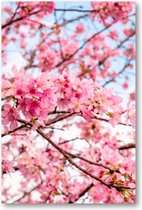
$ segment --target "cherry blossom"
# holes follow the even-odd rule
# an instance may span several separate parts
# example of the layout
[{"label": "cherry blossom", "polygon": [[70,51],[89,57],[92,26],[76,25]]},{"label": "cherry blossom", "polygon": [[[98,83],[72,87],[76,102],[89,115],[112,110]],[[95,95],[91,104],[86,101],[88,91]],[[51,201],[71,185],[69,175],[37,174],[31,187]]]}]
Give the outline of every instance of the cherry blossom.
[{"label": "cherry blossom", "polygon": [[136,134],[135,129],[136,125],[135,102],[136,98],[134,76],[135,78],[135,4],[131,2],[75,2],[71,3],[55,2],[2,2],[2,9],[2,203],[38,204],[45,203],[64,204],[79,203],[110,204],[135,203],[136,180],[135,175],[136,170],[135,161]]}]

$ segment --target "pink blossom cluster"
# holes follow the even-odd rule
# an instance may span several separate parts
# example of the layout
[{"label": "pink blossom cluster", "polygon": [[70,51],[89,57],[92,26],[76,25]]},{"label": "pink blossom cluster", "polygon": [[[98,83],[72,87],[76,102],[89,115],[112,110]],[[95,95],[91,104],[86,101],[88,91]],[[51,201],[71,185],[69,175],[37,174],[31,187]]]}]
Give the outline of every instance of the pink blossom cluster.
[{"label": "pink blossom cluster", "polygon": [[26,16],[32,13],[40,12],[41,11],[43,13],[47,13],[49,14],[53,12],[54,10],[54,6],[55,6],[54,2],[29,2],[23,1],[25,2],[17,2],[17,5],[20,6],[19,13],[19,14],[23,16],[23,15],[25,16],[26,14]]},{"label": "pink blossom cluster", "polygon": [[[36,58],[39,63],[41,70],[44,72],[50,71],[56,67],[56,65],[62,61],[62,57],[63,56],[64,59],[68,59],[69,56],[72,55],[79,46],[79,45],[76,39],[73,38],[75,37],[70,37],[71,39],[69,43],[67,38],[61,38],[60,41],[62,48],[62,56],[61,55],[60,50],[56,50],[60,47],[57,44],[57,40],[52,40],[52,39],[48,42],[44,40],[46,40],[46,36],[44,37],[43,35],[42,40],[43,40],[41,44],[38,49],[38,53],[36,57]],[[67,63],[72,63],[73,61],[73,59],[70,59],[72,60]],[[54,46],[55,46],[55,49],[51,47]]]},{"label": "pink blossom cluster", "polygon": [[[14,70],[14,79],[7,78],[3,75],[2,84],[2,93],[4,98],[9,99],[3,106],[3,110],[2,115],[4,124],[10,124],[10,128],[13,129],[17,127],[18,125],[17,121],[22,114],[24,118],[29,122],[33,122],[33,124],[37,122],[44,125],[46,120],[49,113],[54,111],[56,108],[63,111],[76,112],[80,113],[86,120],[90,120],[96,115],[100,116],[103,115],[109,116],[113,124],[118,123],[120,119],[120,116],[123,110],[120,104],[123,100],[118,96],[113,94],[111,89],[105,90],[100,85],[94,84],[93,80],[80,79],[70,74],[63,74],[63,76],[59,76],[49,73],[45,73],[38,77],[36,77],[29,73],[25,74],[23,69],[19,71]],[[22,79],[26,77],[28,79]]]},{"label": "pink blossom cluster", "polygon": [[105,24],[109,23],[110,20],[109,19],[111,16],[112,20],[116,20],[122,18],[122,17],[127,15],[129,13],[133,11],[133,6],[132,2],[101,2],[101,5],[100,2],[92,2],[91,5],[92,3],[92,8],[96,11],[101,21]]}]

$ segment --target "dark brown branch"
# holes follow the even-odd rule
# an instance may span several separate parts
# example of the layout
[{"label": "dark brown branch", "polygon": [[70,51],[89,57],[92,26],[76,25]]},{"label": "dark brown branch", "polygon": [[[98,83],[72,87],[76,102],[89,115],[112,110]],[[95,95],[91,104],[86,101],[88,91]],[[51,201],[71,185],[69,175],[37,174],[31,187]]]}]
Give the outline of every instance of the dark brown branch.
[{"label": "dark brown branch", "polygon": [[[69,117],[71,113],[68,111],[55,111],[57,110],[54,111],[49,113],[49,115],[52,114],[61,114],[61,113],[65,114],[69,114]],[[101,120],[99,121],[109,122],[109,119],[104,118],[95,116],[91,119]],[[121,123],[121,122],[117,124],[127,126],[133,126],[131,124]],[[81,116],[80,112],[75,112],[71,114],[79,114],[79,116]],[[62,116],[61,119],[62,121]],[[60,122],[60,117],[59,120]],[[66,119],[66,116],[65,117]],[[56,123],[56,120],[55,121]],[[53,122],[54,124],[54,121]]]},{"label": "dark brown branch", "polygon": [[[95,116],[94,115],[94,119],[106,122],[109,122],[109,119],[99,117]],[[133,126],[131,124],[121,123],[117,123],[120,125],[129,126]]]},{"label": "dark brown branch", "polygon": [[12,22],[15,17],[20,6],[20,3],[19,3],[14,13],[13,14],[12,18],[11,16],[11,20]]},{"label": "dark brown branch", "polygon": [[10,100],[14,97],[12,96],[7,96],[1,99],[2,101],[6,100]]},{"label": "dark brown branch", "polygon": [[54,110],[54,111],[49,113],[48,115],[55,114],[70,114],[70,111],[60,111]]},{"label": "dark brown branch", "polygon": [[[18,119],[17,121],[24,124],[25,125],[22,125],[11,131],[6,132],[8,133],[3,133],[2,136],[3,137],[7,135],[10,135],[11,133],[15,133],[14,132],[23,128],[31,128],[32,127],[32,123],[30,122],[24,121],[26,120]],[[64,116],[55,118],[56,119],[49,121],[50,122],[46,123],[46,126],[48,126],[52,124],[56,123],[72,116],[78,113],[69,113],[69,114]],[[45,128],[47,127],[39,126],[39,128]]]},{"label": "dark brown branch", "polygon": [[[14,19],[13,18],[9,21],[6,23],[2,25],[2,29],[3,29],[10,25],[14,23],[22,20],[25,19],[25,16],[21,16],[21,17]],[[83,10],[71,9],[66,10],[69,11],[74,12],[72,11],[81,12],[95,12],[98,10]],[[42,11],[40,10],[33,12],[28,14],[28,16],[34,15]],[[63,9],[55,9],[55,11],[63,11]],[[15,15],[14,16],[15,18]]]},{"label": "dark brown branch", "polygon": [[22,125],[18,127],[13,130],[6,132],[8,133],[3,133],[1,136],[3,137],[7,135],[9,135],[13,133],[18,130],[22,129],[23,128],[27,128],[27,126],[26,125]]},{"label": "dark brown branch", "polygon": [[77,113],[71,113],[69,114],[61,117],[57,117],[57,118],[46,123],[46,126],[56,123],[70,117],[76,114]]},{"label": "dark brown branch", "polygon": [[85,158],[82,157],[75,154],[73,154],[64,150],[64,152],[71,156],[71,157],[79,159],[84,161],[92,165],[93,165],[97,166],[102,167],[108,170],[112,173],[114,172],[118,172],[119,174],[119,171],[118,170],[114,170],[108,167],[103,165],[104,164],[94,162]]},{"label": "dark brown branch", "polygon": [[[6,27],[11,25],[12,24],[20,21],[25,19],[25,16],[21,16],[21,17],[14,19],[12,19],[6,23],[2,25],[2,29],[6,28]],[[42,11],[39,10],[28,14],[29,16],[34,15]]]},{"label": "dark brown branch", "polygon": [[78,17],[73,19],[65,20],[64,21],[61,25],[64,26],[68,24],[79,20],[84,18],[88,17],[88,14],[84,14],[86,15],[78,16]]},{"label": "dark brown branch", "polygon": [[86,187],[79,195],[74,201],[74,202],[71,201],[68,203],[72,204],[70,203],[75,203],[77,201],[87,193],[94,185],[92,182],[91,184]]},{"label": "dark brown branch", "polygon": [[129,189],[133,190],[136,188],[131,188],[127,186],[118,185],[110,183],[107,183],[101,179],[91,174],[83,168],[81,167],[73,161],[67,153],[59,146],[53,141],[43,132],[42,131],[41,129],[37,129],[37,132],[45,139],[55,148],[71,163],[71,165],[75,166],[76,168],[88,176],[100,182],[102,182],[100,183],[110,188],[114,188],[119,191],[123,189]]},{"label": "dark brown branch", "polygon": [[71,142],[77,140],[85,140],[82,138],[77,138],[79,137],[67,140],[64,141],[59,143],[59,145],[60,145]]},{"label": "dark brown branch", "polygon": [[117,149],[121,150],[125,150],[129,149],[136,148],[136,144],[135,143],[131,143],[129,144],[118,147],[120,148]]}]

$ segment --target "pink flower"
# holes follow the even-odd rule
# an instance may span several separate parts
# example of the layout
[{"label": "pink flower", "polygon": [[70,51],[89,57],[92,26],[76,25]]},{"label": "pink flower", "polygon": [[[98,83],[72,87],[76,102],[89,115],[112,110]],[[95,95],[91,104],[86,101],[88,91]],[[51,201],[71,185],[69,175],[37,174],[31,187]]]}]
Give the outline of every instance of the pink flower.
[{"label": "pink flower", "polygon": [[15,108],[14,110],[13,106],[12,108],[10,104],[5,104],[4,106],[4,110],[2,112],[2,123],[5,125],[9,124],[11,130],[13,130],[18,127],[18,124],[17,119],[21,118],[20,117],[19,114]]},{"label": "pink flower", "polygon": [[84,32],[85,32],[85,28],[84,28],[83,24],[78,24],[76,27],[76,33],[80,34]]},{"label": "pink flower", "polygon": [[14,172],[13,166],[13,162],[8,160],[2,160],[2,173]]},{"label": "pink flower", "polygon": [[54,10],[55,6],[55,2],[40,2],[40,6],[42,10],[43,9],[45,12],[52,13]]},{"label": "pink flower", "polygon": [[21,69],[17,69],[17,66],[15,65],[13,65],[12,70],[13,76],[14,74],[14,79],[18,78],[22,78],[24,74],[24,70],[22,67]]},{"label": "pink flower", "polygon": [[134,92],[130,94],[130,99],[132,100],[136,100],[136,93]]},{"label": "pink flower", "polygon": [[129,85],[128,86],[128,81],[126,81],[123,83],[123,87],[124,89],[128,89]]},{"label": "pink flower", "polygon": [[32,118],[37,117],[39,116],[41,107],[40,106],[40,102],[38,100],[34,100],[27,98],[25,99],[20,99],[19,102],[18,109],[22,111],[27,120],[30,120]]},{"label": "pink flower", "polygon": [[111,31],[108,36],[109,37],[114,40],[118,39],[118,35],[117,31],[113,30],[115,31]]},{"label": "pink flower", "polygon": [[129,44],[129,48],[128,48],[124,51],[124,55],[129,58],[135,58],[135,50],[133,45],[131,44]]},{"label": "pink flower", "polygon": [[130,35],[134,33],[134,30],[130,29],[124,29],[124,33],[127,37],[132,36]]},{"label": "pink flower", "polygon": [[[133,6],[132,2],[101,2],[101,5],[100,2],[93,2],[91,3],[93,8],[94,9],[100,11],[97,14],[105,26],[106,25],[111,21],[109,20],[113,20],[111,19],[116,20],[117,20],[121,18],[126,15],[133,10]],[[96,17],[96,12],[94,16],[91,13],[92,17]],[[111,16],[112,18],[112,19],[110,18]]]},{"label": "pink flower", "polygon": [[31,12],[35,12],[38,11],[38,7],[41,11],[42,15],[46,12],[49,14],[53,12],[54,11],[55,3],[53,2],[20,2],[20,9],[17,11],[19,11],[19,15],[21,15],[25,17],[25,18],[29,16],[27,15],[31,13]]},{"label": "pink flower", "polygon": [[25,89],[26,93],[26,97],[34,98],[33,97],[39,98],[42,94],[42,93],[38,91],[37,87],[36,80],[35,80],[32,78],[31,77],[28,81],[28,85],[27,83]]}]

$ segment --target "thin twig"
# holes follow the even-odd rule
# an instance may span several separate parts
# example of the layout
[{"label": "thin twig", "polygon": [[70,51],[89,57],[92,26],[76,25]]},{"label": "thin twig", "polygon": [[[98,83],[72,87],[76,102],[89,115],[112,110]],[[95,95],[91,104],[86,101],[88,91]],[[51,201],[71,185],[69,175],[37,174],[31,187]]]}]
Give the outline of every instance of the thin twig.
[{"label": "thin twig", "polygon": [[69,203],[75,203],[77,201],[87,193],[94,185],[92,182],[91,184],[86,187],[78,196],[74,201],[75,202],[69,201]]},{"label": "thin twig", "polygon": [[103,86],[104,87],[110,83],[115,81],[116,77],[117,77],[125,71],[126,69],[130,64],[131,60],[133,60],[133,58],[129,59],[123,67],[114,77],[107,81],[105,83]]},{"label": "thin twig", "polygon": [[23,128],[29,128],[25,125],[22,125],[18,127],[13,130],[7,132],[2,134],[1,136],[3,137],[11,134],[18,130],[22,129]]}]

